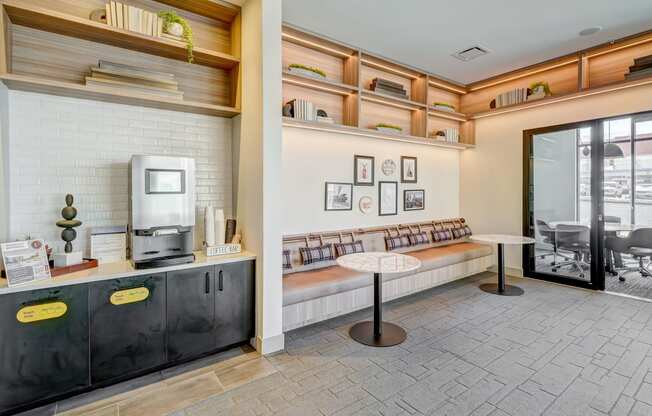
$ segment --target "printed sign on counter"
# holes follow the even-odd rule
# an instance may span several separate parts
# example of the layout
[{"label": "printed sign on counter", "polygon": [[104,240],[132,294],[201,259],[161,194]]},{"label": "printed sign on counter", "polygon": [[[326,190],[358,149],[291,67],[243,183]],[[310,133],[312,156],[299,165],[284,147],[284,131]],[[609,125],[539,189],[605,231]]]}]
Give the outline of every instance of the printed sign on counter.
[{"label": "printed sign on counter", "polygon": [[46,252],[45,245],[43,240],[37,239],[0,244],[0,248],[8,283],[10,287],[38,281],[47,280],[51,279],[50,270]]}]

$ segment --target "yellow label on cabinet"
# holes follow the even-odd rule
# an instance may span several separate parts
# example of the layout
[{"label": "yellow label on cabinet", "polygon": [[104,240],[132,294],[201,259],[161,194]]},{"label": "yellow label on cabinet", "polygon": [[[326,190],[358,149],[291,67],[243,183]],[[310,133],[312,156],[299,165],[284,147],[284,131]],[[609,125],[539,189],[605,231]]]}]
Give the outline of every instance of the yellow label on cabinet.
[{"label": "yellow label on cabinet", "polygon": [[22,323],[28,323],[58,318],[63,316],[67,311],[67,305],[62,302],[58,301],[54,302],[34,305],[24,307],[19,310],[16,315],[17,320]]},{"label": "yellow label on cabinet", "polygon": [[149,297],[149,289],[145,287],[138,287],[114,292],[110,298],[110,302],[114,305],[122,305],[126,304],[139,302],[145,300]]}]

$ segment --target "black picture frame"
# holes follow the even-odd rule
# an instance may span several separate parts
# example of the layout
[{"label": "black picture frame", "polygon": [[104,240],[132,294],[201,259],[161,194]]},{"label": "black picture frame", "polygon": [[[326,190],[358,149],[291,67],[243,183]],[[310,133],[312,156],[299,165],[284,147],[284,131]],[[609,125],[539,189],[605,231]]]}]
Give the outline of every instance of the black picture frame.
[{"label": "black picture frame", "polygon": [[[423,189],[412,189],[410,190],[404,190],[403,195],[404,206],[403,209],[405,211],[417,211],[424,210],[425,208],[425,190]],[[421,206],[419,207],[411,207],[413,208],[408,207],[408,197],[409,193],[421,193]]]},{"label": "black picture frame", "polygon": [[[354,185],[359,186],[375,186],[375,157],[371,156],[359,155],[354,155]],[[370,172],[371,174],[371,182],[363,182],[359,180],[358,171],[358,164],[360,159],[370,160],[371,164]]]},{"label": "black picture frame", "polygon": [[[398,215],[398,182],[394,181],[378,181],[378,216],[389,216]],[[383,209],[383,188],[386,186],[392,186],[394,189],[394,211],[390,211],[384,212]]]},{"label": "black picture frame", "polygon": [[[418,179],[417,157],[405,156],[401,156],[401,183],[417,183]],[[406,179],[406,161],[414,161],[414,178],[412,179],[410,178]]]},{"label": "black picture frame", "polygon": [[[333,182],[325,182],[324,195],[325,196],[324,203],[324,211],[351,211],[353,208],[353,183]],[[329,185],[337,185],[344,186],[348,187],[349,200],[348,201],[348,208],[347,206],[339,208],[329,207]]]}]

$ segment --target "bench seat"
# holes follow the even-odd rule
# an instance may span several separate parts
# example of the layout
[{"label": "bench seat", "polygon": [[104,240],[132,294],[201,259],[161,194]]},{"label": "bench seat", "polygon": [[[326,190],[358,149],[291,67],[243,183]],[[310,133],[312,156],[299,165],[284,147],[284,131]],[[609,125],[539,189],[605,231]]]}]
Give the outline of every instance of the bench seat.
[{"label": "bench seat", "polygon": [[[287,306],[372,285],[373,283],[372,274],[357,272],[337,266],[332,266],[324,268],[287,274],[283,279],[283,305]],[[406,253],[419,259],[422,263],[421,268],[414,272],[399,274],[391,274],[384,277],[382,281],[389,281],[413,274],[440,268],[490,255],[493,251],[490,246],[467,242],[417,250]]]}]

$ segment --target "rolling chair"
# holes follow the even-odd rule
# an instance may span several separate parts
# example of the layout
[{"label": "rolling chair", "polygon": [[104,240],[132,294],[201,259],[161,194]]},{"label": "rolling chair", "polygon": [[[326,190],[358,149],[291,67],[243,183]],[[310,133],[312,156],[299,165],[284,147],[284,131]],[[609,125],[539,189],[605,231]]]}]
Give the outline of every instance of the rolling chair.
[{"label": "rolling chair", "polygon": [[[559,224],[556,228],[557,234],[557,245],[558,249],[573,253],[573,259],[570,263],[578,269],[580,278],[585,278],[584,269],[590,267],[589,263],[590,247],[590,230],[588,226]],[[557,272],[557,266],[552,271]]]},{"label": "rolling chair", "polygon": [[[542,243],[552,246],[552,250],[548,253],[540,255],[541,259],[553,255],[553,260],[550,266],[554,266],[555,270],[559,267],[575,263],[573,259],[563,254],[558,252],[557,231],[548,225],[549,224],[543,220],[537,219],[536,221],[535,234]],[[560,263],[556,260],[560,256],[564,261]]]},{"label": "rolling chair", "polygon": [[620,282],[626,280],[623,274],[632,271],[638,271],[642,277],[652,277],[652,272],[649,268],[651,260],[648,260],[646,265],[645,259],[652,259],[652,228],[641,228],[631,232],[628,237],[623,238],[617,237],[608,237],[605,241],[605,247],[615,253],[619,253],[631,255],[634,259],[638,261],[638,265],[634,267],[621,267],[617,268]]}]

